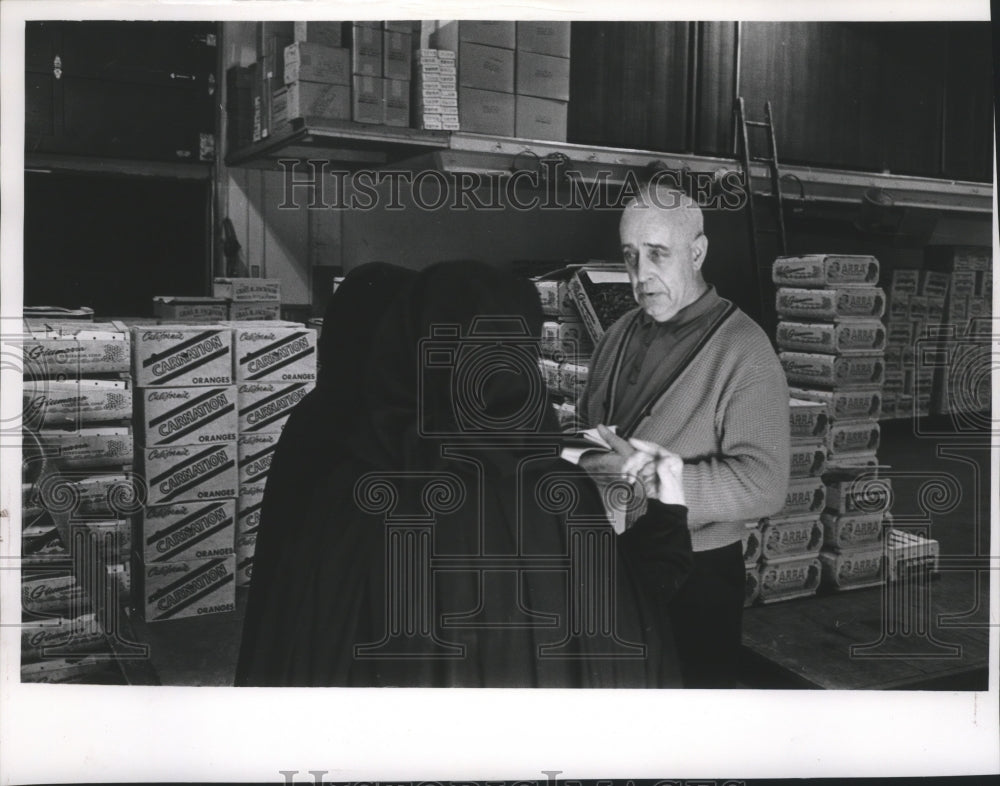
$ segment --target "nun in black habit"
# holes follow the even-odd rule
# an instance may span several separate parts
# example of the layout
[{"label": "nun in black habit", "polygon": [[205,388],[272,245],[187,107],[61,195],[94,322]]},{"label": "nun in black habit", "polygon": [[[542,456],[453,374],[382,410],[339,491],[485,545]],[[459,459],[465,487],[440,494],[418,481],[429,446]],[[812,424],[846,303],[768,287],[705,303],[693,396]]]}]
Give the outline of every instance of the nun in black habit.
[{"label": "nun in black habit", "polygon": [[646,514],[619,536],[606,521],[604,501],[586,472],[560,459],[558,427],[537,366],[542,316],[534,286],[479,262],[438,263],[422,272],[384,317],[374,337],[359,409],[345,450],[312,495],[303,522],[281,541],[268,576],[254,575],[258,643],[241,663],[241,684],[305,686],[498,687],[680,687],[670,628],[661,609],[691,569],[691,549],[680,487],[680,461],[651,447],[647,458],[631,461],[637,489],[652,491]]}]

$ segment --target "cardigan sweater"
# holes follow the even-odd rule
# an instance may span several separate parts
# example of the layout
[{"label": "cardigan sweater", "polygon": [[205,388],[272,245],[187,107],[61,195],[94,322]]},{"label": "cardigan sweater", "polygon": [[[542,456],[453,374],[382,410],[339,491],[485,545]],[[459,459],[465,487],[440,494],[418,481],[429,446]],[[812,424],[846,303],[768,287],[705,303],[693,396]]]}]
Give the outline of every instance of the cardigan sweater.
[{"label": "cardigan sweater", "polygon": [[746,523],[780,511],[786,497],[790,468],[789,395],[781,365],[764,331],[751,319],[726,301],[728,310],[715,329],[663,393],[651,401],[634,425],[607,423],[608,406],[620,375],[622,351],[636,328],[641,310],[633,309],[613,324],[598,343],[591,361],[587,386],[578,408],[587,427],[617,424],[625,437],[637,437],[660,445],[684,458],[683,483],[694,552],[724,547],[741,539]]}]

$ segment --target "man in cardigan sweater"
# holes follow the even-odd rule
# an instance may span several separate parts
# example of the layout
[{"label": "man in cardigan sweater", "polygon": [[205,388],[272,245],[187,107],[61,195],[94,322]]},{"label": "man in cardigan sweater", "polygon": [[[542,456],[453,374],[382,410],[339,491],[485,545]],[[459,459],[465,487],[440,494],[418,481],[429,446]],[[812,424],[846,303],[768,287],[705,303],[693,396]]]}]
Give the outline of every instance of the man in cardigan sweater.
[{"label": "man in cardigan sweater", "polygon": [[701,271],[708,247],[700,207],[677,190],[647,186],[625,209],[620,226],[621,244],[637,307],[611,326],[596,348],[579,411],[587,427],[616,425],[619,437],[600,429],[615,449],[609,454],[586,454],[580,463],[597,479],[617,475],[633,449],[625,439],[633,436],[660,445],[684,459],[683,482],[695,559],[695,570],[668,606],[686,687],[732,687],[740,645],[745,578],[741,542],[744,522],[775,513],[783,504],[789,476],[788,392],[781,367],[764,330],[704,281]]}]

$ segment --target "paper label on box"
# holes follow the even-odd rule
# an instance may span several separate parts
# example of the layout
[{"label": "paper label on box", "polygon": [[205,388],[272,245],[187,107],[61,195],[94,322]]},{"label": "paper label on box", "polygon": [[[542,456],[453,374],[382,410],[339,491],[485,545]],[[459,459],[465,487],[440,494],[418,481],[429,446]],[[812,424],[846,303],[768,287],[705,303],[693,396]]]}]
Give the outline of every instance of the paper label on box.
[{"label": "paper label on box", "polygon": [[228,303],[228,319],[236,321],[245,320],[280,320],[280,303],[276,301],[251,302],[238,301]]},{"label": "paper label on box", "polygon": [[300,402],[314,387],[314,383],[300,383],[288,385],[273,383],[245,383],[237,386],[237,395],[239,411],[238,429],[240,433],[267,432],[280,431],[294,406]]},{"label": "paper label on box", "polygon": [[880,542],[883,532],[884,516],[883,512],[867,513],[848,513],[840,515],[829,512],[824,512],[821,517],[824,528],[824,542],[827,547],[839,550],[855,547],[860,544],[866,544]]},{"label": "paper label on box", "polygon": [[784,505],[779,514],[782,517],[811,513],[819,514],[824,507],[825,489],[822,479],[818,478],[803,478],[799,479],[792,479],[789,483]]},{"label": "paper label on box", "polygon": [[233,553],[236,521],[236,507],[235,498],[210,502],[184,502],[158,506],[147,506],[140,516],[142,524],[143,553],[146,562],[167,562],[189,559],[201,559],[225,556]]},{"label": "paper label on box", "polygon": [[808,255],[793,257],[778,257],[772,267],[772,279],[776,284],[791,286],[872,286],[877,284],[879,276],[879,263],[874,257],[865,255]]},{"label": "paper label on box", "polygon": [[114,334],[109,331],[103,338],[92,338],[82,339],[56,336],[49,338],[27,339],[21,340],[24,376],[35,377],[79,378],[90,374],[129,373],[130,341],[127,333]]},{"label": "paper label on box", "polygon": [[838,421],[832,425],[826,443],[831,454],[860,453],[867,453],[877,450],[880,436],[879,424],[875,421],[864,420],[862,421]]},{"label": "paper label on box", "polygon": [[823,544],[823,529],[817,515],[785,519],[771,519],[764,522],[762,529],[763,544],[762,549],[763,556],[767,559],[772,559],[796,555],[816,554]]},{"label": "paper label on box", "polygon": [[248,278],[214,278],[213,283],[213,296],[233,301],[280,301],[280,279]]},{"label": "paper label on box", "polygon": [[820,583],[821,567],[819,559],[815,557],[791,558],[773,561],[764,560],[760,570],[761,581],[760,590],[760,599],[766,601],[814,594]]},{"label": "paper label on box", "polygon": [[208,387],[145,389],[140,391],[137,412],[140,444],[146,447],[175,444],[185,445],[204,444],[235,440],[237,433],[237,399],[235,385],[220,387]]},{"label": "paper label on box", "polygon": [[779,288],[776,297],[776,307],[780,317],[805,317],[811,319],[834,319],[840,317],[881,317],[885,307],[885,296],[881,289],[873,287],[858,287],[854,288],[820,289]]},{"label": "paper label on box", "polygon": [[237,380],[241,382],[289,382],[316,381],[316,330],[299,327],[266,327],[262,326],[248,327],[234,326],[234,344]]},{"label": "paper label on box", "polygon": [[207,446],[200,445],[184,446],[165,446],[142,449],[144,475],[147,485],[147,504],[161,504],[178,501],[214,500],[235,497],[237,490],[237,454],[235,440]]},{"label": "paper label on box", "polygon": [[144,570],[143,592],[145,619],[149,622],[233,611],[235,607],[235,555],[222,558],[173,562],[146,566]]},{"label": "paper label on box", "polygon": [[878,544],[873,547],[861,547],[849,551],[837,552],[825,550],[820,555],[823,571],[823,581],[834,589],[845,589],[857,586],[870,586],[885,580],[883,547]]},{"label": "paper label on box", "polygon": [[157,329],[133,328],[133,349],[135,382],[138,387],[161,386],[178,386],[227,385],[232,383],[232,330],[226,327],[179,326],[161,326]]},{"label": "paper label on box", "polygon": [[792,438],[805,439],[813,441],[825,437],[829,428],[829,417],[827,404],[819,402],[792,398],[789,403],[790,430]]},{"label": "paper label on box", "polygon": [[790,471],[791,477],[808,477],[821,475],[826,462],[826,448],[822,445],[793,445],[791,449],[791,460]]},{"label": "paper label on box", "polygon": [[280,436],[278,433],[250,433],[240,435],[237,441],[239,462],[239,482],[241,486],[262,483],[266,477]]}]

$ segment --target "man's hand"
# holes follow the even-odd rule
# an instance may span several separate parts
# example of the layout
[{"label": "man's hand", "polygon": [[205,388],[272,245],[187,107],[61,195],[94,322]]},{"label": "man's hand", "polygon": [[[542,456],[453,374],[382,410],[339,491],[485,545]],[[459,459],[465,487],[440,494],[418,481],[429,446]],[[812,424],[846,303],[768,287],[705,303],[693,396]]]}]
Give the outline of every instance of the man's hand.
[{"label": "man's hand", "polygon": [[613,476],[605,478],[604,482],[620,477],[625,461],[637,451],[628,441],[619,437],[604,425],[598,425],[597,430],[600,435],[611,447],[611,451],[607,452],[592,451],[584,454],[580,460],[580,466],[596,480],[601,481],[601,476]]},{"label": "man's hand", "polygon": [[679,456],[652,442],[632,438],[628,441],[637,451],[626,460],[622,470],[625,478],[642,483],[648,495],[659,500],[665,504],[685,505],[683,482],[684,461]]}]

